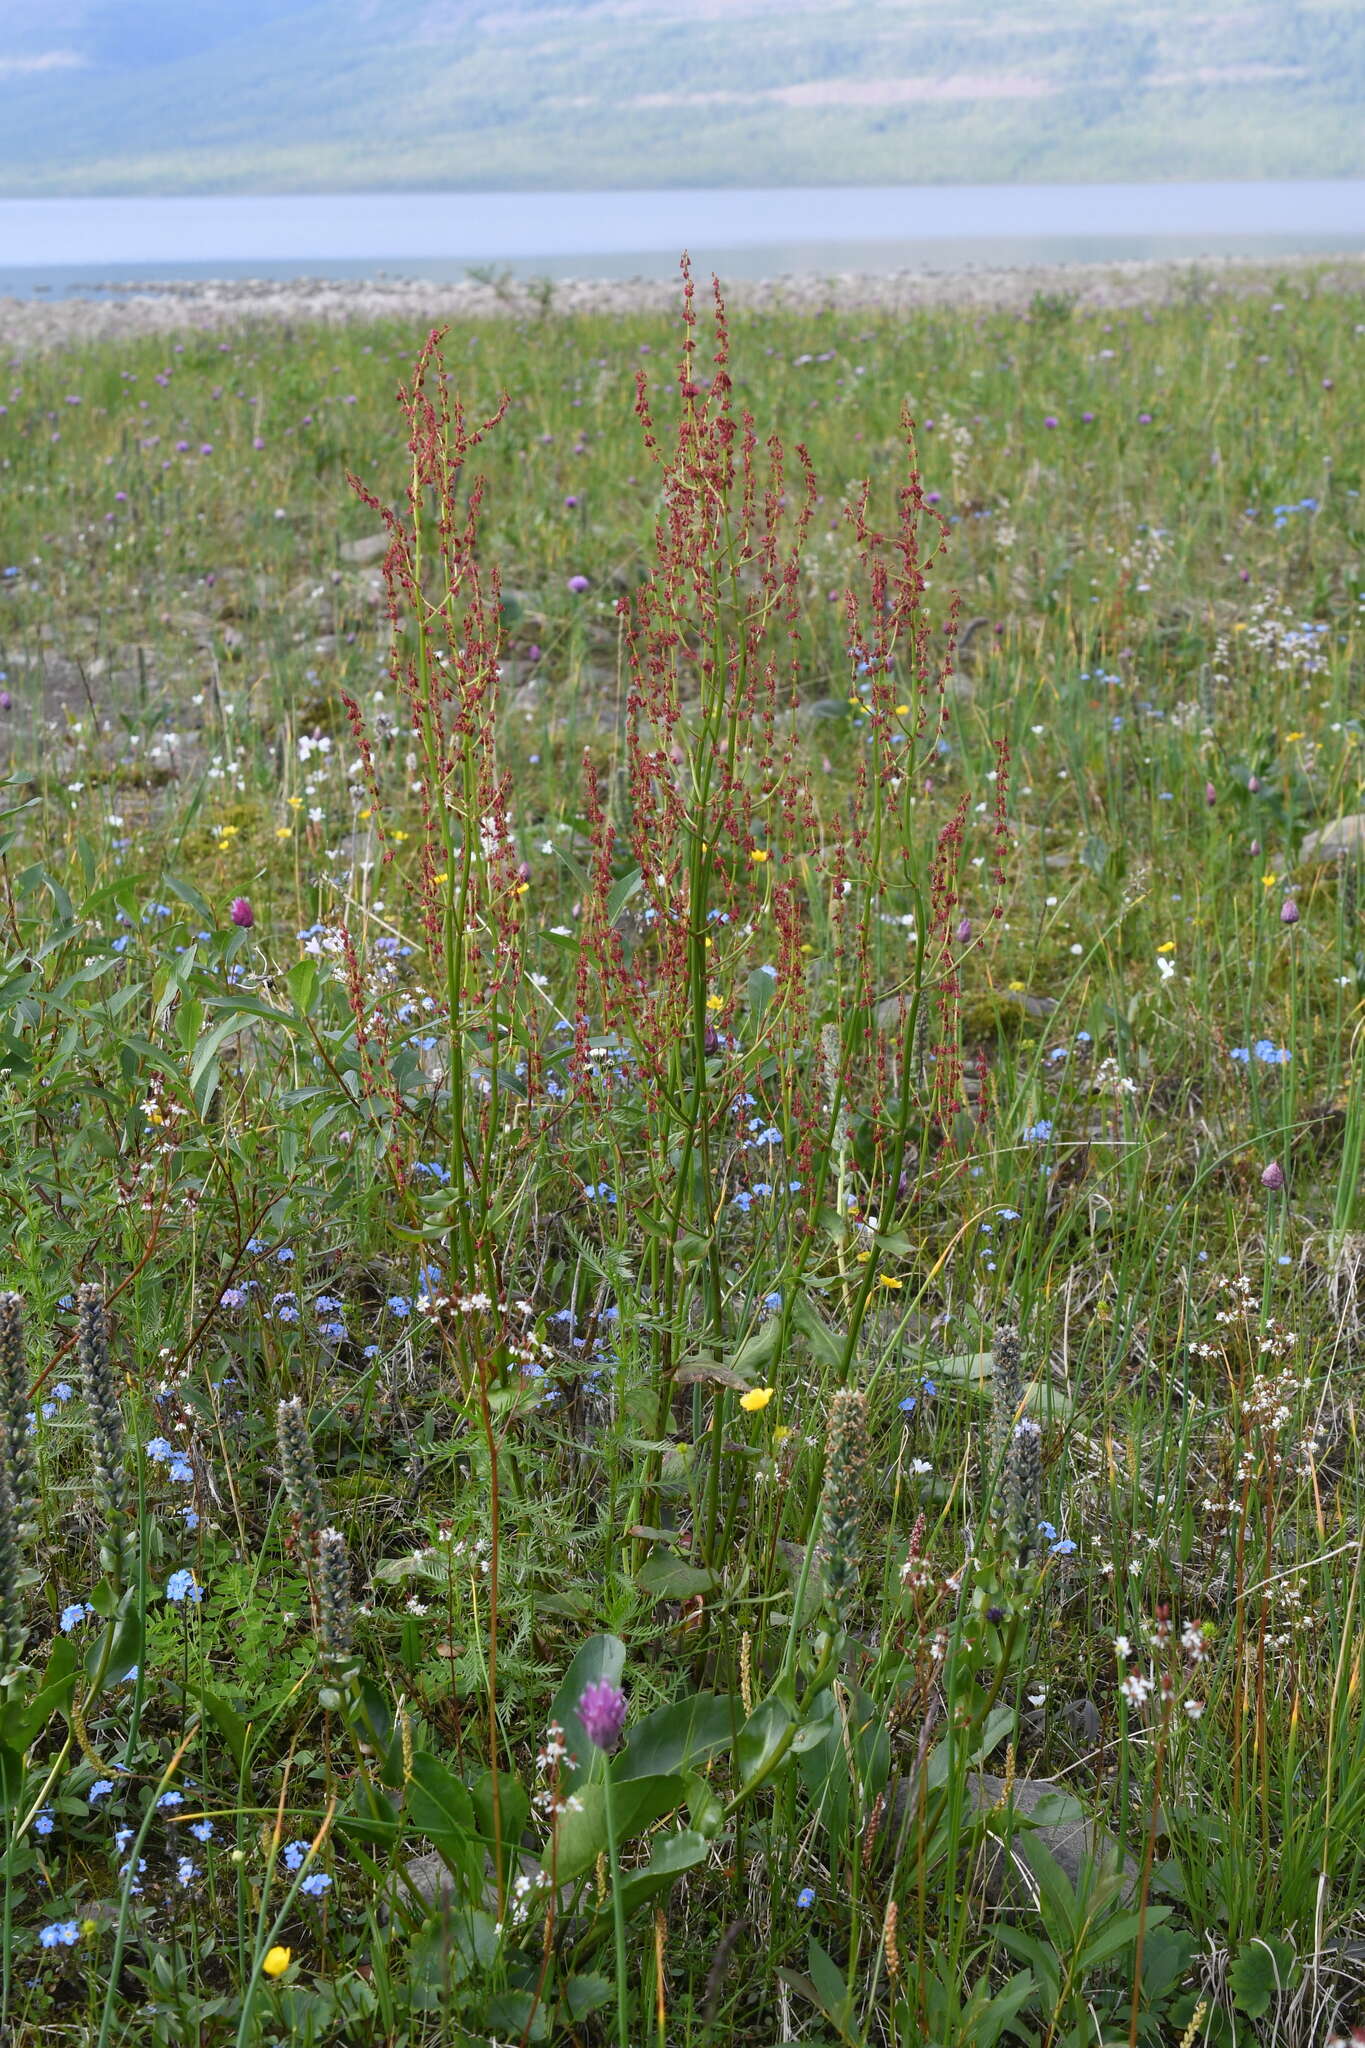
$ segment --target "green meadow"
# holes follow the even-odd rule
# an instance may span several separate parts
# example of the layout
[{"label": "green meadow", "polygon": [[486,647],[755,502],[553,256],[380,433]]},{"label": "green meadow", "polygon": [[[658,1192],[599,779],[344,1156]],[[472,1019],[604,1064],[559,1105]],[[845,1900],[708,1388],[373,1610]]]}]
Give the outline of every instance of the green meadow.
[{"label": "green meadow", "polygon": [[669,318],[507,317],[428,337],[400,325],[207,330],[8,359],[0,393],[0,2033],[29,2044],[573,2044],[573,2048],[1328,2044],[1365,2022],[1365,1573],[1361,1420],[1365,301],[1297,275],[1239,295],[1191,279],[1163,309],[722,314],[702,287]]}]

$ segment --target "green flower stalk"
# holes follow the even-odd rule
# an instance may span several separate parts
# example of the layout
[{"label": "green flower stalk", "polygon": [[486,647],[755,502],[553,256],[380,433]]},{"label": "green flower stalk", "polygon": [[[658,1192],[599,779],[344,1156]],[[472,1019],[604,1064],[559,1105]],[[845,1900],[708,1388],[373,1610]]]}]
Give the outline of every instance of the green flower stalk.
[{"label": "green flower stalk", "polygon": [[1004,1323],[995,1330],[993,1346],[994,1366],[992,1385],[992,1433],[994,1477],[999,1482],[1007,1456],[1015,1425],[1019,1418],[1023,1396],[1020,1337],[1016,1326]]},{"label": "green flower stalk", "polygon": [[128,1548],[124,1423],[115,1377],[109,1358],[106,1314],[102,1290],[87,1284],[78,1291],[78,1352],[90,1422],[92,1463],[96,1496],[105,1516],[106,1534],[100,1548],[100,1564],[121,1591]]},{"label": "green flower stalk", "polygon": [[326,1519],[325,1506],[309,1430],[300,1398],[279,1401],[277,1409],[277,1439],[283,1482],[300,1545],[309,1561],[316,1555]]},{"label": "green flower stalk", "polygon": [[1004,1522],[1013,1543],[1017,1545],[1020,1566],[1027,1565],[1036,1543],[1041,1519],[1042,1483],[1041,1428],[1032,1419],[1024,1418],[1015,1424],[1006,1456],[1002,1487]]},{"label": "green flower stalk", "polygon": [[7,1484],[16,1535],[22,1538],[36,1524],[38,1501],[37,1471],[30,1429],[30,1411],[21,1296],[13,1292],[0,1294],[0,1466]]},{"label": "green flower stalk", "polygon": [[328,1527],[319,1534],[318,1632],[323,1658],[340,1673],[352,1662],[354,1655],[354,1606],[351,1589],[351,1568],[347,1546],[341,1531]]},{"label": "green flower stalk", "polygon": [[861,1572],[868,1454],[866,1398],[860,1391],[842,1390],[833,1397],[826,1449],[826,1466],[822,1505],[822,1545],[826,1601],[838,1625],[843,1626]]},{"label": "green flower stalk", "polygon": [[26,1634],[20,1601],[21,1544],[7,1474],[0,1468],[0,1684],[9,1678],[22,1655]]}]

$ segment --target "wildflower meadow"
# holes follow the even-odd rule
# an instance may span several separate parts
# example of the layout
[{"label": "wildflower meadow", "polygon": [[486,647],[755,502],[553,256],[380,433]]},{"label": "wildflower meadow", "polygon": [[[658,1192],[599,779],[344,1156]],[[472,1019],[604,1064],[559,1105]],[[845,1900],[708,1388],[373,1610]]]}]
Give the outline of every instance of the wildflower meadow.
[{"label": "wildflower meadow", "polygon": [[0,2039],[17,2044],[298,2044],[1025,2048],[1326,2048],[1365,2026],[1365,1449],[1361,1446],[1365,964],[1365,300],[1297,271],[1096,312],[1044,295],[1026,312],[734,311],[684,271],[673,318],[521,312],[427,336],[406,326],[233,326],[12,357],[0,383]]}]

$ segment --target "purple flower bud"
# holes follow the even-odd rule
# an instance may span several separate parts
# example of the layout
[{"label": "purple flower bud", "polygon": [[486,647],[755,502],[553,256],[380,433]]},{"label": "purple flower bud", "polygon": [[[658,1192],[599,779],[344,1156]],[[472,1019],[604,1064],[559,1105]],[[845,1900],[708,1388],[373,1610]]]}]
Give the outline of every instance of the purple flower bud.
[{"label": "purple flower bud", "polygon": [[625,1693],[606,1679],[588,1684],[580,1700],[577,1711],[585,1733],[596,1748],[610,1752],[619,1742],[626,1718],[627,1704]]},{"label": "purple flower bud", "polygon": [[1254,858],[1260,856],[1262,849],[1261,843],[1258,839],[1254,839],[1250,842],[1249,853]]},{"label": "purple flower bud", "polygon": [[231,903],[230,914],[232,923],[240,928],[249,929],[255,924],[254,912],[250,901],[244,897],[238,897]]},{"label": "purple flower bud", "polygon": [[10,693],[6,690],[0,689],[0,711],[9,711],[12,707],[12,698]]},{"label": "purple flower bud", "polygon": [[1259,794],[1262,788],[1262,784],[1259,777],[1254,774],[1249,776],[1247,788],[1250,794],[1254,795]]},{"label": "purple flower bud", "polygon": [[1215,805],[1217,800],[1217,791],[1215,785],[1211,782],[1206,782],[1204,790],[1204,799],[1207,806],[1211,807]]},{"label": "purple flower bud", "polygon": [[1261,1179],[1262,1186],[1269,1192],[1279,1192],[1285,1185],[1286,1177],[1282,1166],[1276,1161],[1271,1161],[1262,1172]]},{"label": "purple flower bud", "polygon": [[973,927],[970,918],[964,916],[959,922],[956,928],[956,938],[959,944],[966,945],[971,939]]},{"label": "purple flower bud", "polygon": [[1296,901],[1290,896],[1283,903],[1280,915],[1282,923],[1291,927],[1299,921],[1300,914]]}]

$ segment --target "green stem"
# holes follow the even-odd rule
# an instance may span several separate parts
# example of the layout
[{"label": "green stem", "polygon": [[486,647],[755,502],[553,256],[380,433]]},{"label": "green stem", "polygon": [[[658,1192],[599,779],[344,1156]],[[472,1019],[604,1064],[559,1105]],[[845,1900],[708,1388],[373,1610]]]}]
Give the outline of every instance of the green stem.
[{"label": "green stem", "polygon": [[604,1757],[603,1800],[608,1842],[608,1856],[611,1875],[617,1997],[617,2048],[630,2048],[628,2005],[625,1909],[621,1886],[619,1852],[613,1794],[611,1759]]}]

